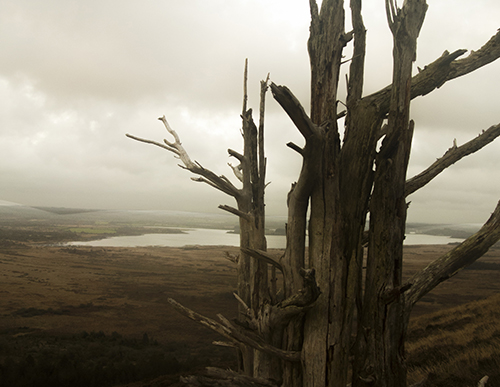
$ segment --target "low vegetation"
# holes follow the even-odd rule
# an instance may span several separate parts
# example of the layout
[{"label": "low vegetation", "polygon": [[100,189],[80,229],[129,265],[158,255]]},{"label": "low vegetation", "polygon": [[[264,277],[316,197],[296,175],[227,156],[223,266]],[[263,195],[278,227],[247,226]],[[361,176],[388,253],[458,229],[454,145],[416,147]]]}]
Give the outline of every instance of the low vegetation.
[{"label": "low vegetation", "polygon": [[103,332],[82,332],[78,335],[66,336],[50,336],[24,331],[28,328],[18,328],[15,334],[1,334],[0,339],[0,385],[14,387],[36,386],[41,387],[48,386],[95,387],[110,386],[152,378],[162,375],[173,374],[191,369],[195,365],[207,360],[203,358],[189,358],[180,363],[174,354],[179,351],[175,346],[161,345],[155,340],[151,340],[145,332],[142,340],[125,338],[117,332],[107,335]]},{"label": "low vegetation", "polygon": [[411,324],[407,342],[409,378],[410,383],[415,383],[429,376],[429,384],[436,387],[467,387],[476,386],[479,380],[486,375],[490,377],[488,385],[495,386],[500,385],[500,327],[498,323],[500,319],[500,293],[489,298],[415,318]]},{"label": "low vegetation", "polygon": [[[165,302],[168,297],[173,297],[213,318],[220,310],[230,320],[236,303],[232,294],[235,288],[234,264],[225,258],[224,251],[234,256],[238,251],[237,247],[139,248],[106,248],[50,246],[41,238],[57,228],[38,228],[40,242],[24,242],[34,229],[1,223],[0,231],[8,229],[20,237],[11,239],[0,233],[0,386],[113,386],[144,387],[179,386],[179,374],[198,374],[207,366],[236,369],[234,350],[210,344],[221,338],[178,314]],[[418,382],[430,374],[430,387],[473,387],[485,375],[490,376],[487,387],[500,385],[500,295],[487,296],[498,292],[498,280],[500,248],[497,244],[481,259],[456,276],[442,284],[417,304],[407,338],[407,352],[409,384]],[[452,246],[405,246],[406,279]],[[464,304],[473,298],[484,300]],[[96,229],[108,226],[95,224]],[[271,251],[278,256],[281,251]]]},{"label": "low vegetation", "polygon": [[[134,386],[152,385],[147,381],[158,377],[155,386],[168,386],[178,383],[179,374],[197,373],[206,365],[225,366],[233,365],[228,355],[218,356],[217,347],[203,345],[194,351],[181,342],[160,343],[145,332],[141,338],[125,337],[118,333],[90,332],[83,331],[73,335],[51,335],[33,331],[26,326],[0,332],[0,385],[14,387],[35,386],[115,386],[135,382]],[[409,379],[410,385],[426,378],[432,387],[474,387],[484,375],[490,376],[489,385],[494,386],[500,382],[500,294],[487,299],[417,317],[411,325],[407,343]],[[25,308],[15,312],[24,317],[32,317],[47,314],[65,314],[64,310]]]}]

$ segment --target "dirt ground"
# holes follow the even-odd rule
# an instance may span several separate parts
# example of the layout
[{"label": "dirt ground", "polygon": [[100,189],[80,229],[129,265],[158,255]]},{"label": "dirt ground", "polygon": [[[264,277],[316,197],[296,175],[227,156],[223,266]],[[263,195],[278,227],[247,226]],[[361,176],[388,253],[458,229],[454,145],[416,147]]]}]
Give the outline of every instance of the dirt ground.
[{"label": "dirt ground", "polygon": [[[46,332],[50,334],[70,334],[87,331],[117,332],[124,336],[141,337],[145,333],[162,343],[186,343],[190,345],[207,345],[220,337],[175,312],[166,300],[170,297],[199,312],[214,318],[218,312],[231,319],[235,315],[236,305],[232,292],[236,290],[235,265],[225,258],[225,251],[236,254],[238,250],[234,247],[191,247],[179,248],[157,247],[127,248],[107,248],[44,246],[34,244],[18,243],[0,249],[0,331],[7,332],[22,328],[24,332]],[[499,292],[500,247],[495,247],[472,268],[464,270],[422,299],[414,310],[415,316],[486,297]],[[405,247],[405,274],[409,276],[449,250],[452,246],[423,245]],[[270,252],[279,256],[281,252],[276,250]]]}]

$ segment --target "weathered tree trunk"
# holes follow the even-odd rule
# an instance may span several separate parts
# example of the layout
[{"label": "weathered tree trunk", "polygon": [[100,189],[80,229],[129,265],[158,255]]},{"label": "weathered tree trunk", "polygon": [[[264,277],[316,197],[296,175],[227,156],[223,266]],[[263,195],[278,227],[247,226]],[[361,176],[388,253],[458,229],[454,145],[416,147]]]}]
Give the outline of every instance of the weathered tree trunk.
[{"label": "weathered tree trunk", "polygon": [[391,99],[385,136],[381,148],[376,157],[376,169],[370,205],[370,226],[366,278],[362,311],[359,320],[355,365],[353,387],[366,386],[394,387],[406,385],[406,371],[404,363],[404,342],[406,327],[402,318],[404,308],[402,290],[403,245],[406,219],[405,182],[413,132],[413,122],[409,123],[409,112],[411,96],[411,78],[412,66],[416,53],[416,41],[425,16],[427,6],[424,0],[406,1],[401,11],[387,4],[389,24],[394,37],[394,66]]},{"label": "weathered tree trunk", "polygon": [[[500,32],[465,59],[458,59],[466,50],[446,53],[412,77],[418,35],[427,9],[426,0],[405,0],[400,10],[394,0],[385,0],[388,22],[394,39],[392,84],[376,93],[363,97],[366,33],[361,13],[361,0],[350,0],[352,32],[344,32],[344,0],[323,0],[320,11],[315,0],[310,0],[311,24],[308,46],[311,69],[311,107],[309,116],[288,88],[270,83],[273,95],[305,139],[305,147],[287,144],[302,157],[302,168],[288,195],[287,243],[284,256],[278,259],[266,253],[264,198],[266,160],[264,156],[264,96],[269,82],[262,82],[259,128],[254,124],[251,109],[247,109],[246,66],[242,116],[243,154],[228,150],[241,164],[233,169],[243,186],[237,189],[225,176],[219,176],[191,161],[164,117],[160,118],[176,141],[163,144],[130,136],[137,140],[159,146],[178,155],[185,168],[201,177],[194,180],[204,182],[235,198],[238,207],[220,206],[239,217],[241,253],[238,262],[239,322],[235,325],[220,315],[220,323],[204,317],[172,300],[171,304],[182,313],[221,334],[240,350],[240,371],[244,376],[211,370],[211,378],[187,378],[194,385],[279,385],[290,387],[354,386],[405,387],[404,342],[411,309],[418,300],[438,284],[481,256],[500,238],[500,201],[491,217],[479,232],[402,284],[403,250],[407,206],[406,197],[424,186],[450,165],[485,146],[500,135],[500,124],[491,127],[476,138],[459,147],[455,145],[425,171],[408,181],[406,175],[414,127],[409,115],[411,99],[428,93],[450,80],[468,73],[500,57]],[[344,48],[352,40],[354,49],[349,61],[348,92],[345,112],[337,113],[337,92]],[[277,300],[275,270],[283,272],[283,300]],[[338,119],[345,116],[344,137],[340,139]],[[366,272],[364,266],[364,245],[367,245]],[[218,384],[213,377],[226,379]],[[365,230],[369,215],[369,231]]]},{"label": "weathered tree trunk", "polygon": [[[345,361],[336,351],[332,351],[332,344],[338,342],[343,333],[343,321],[337,320],[339,310],[344,308],[342,299],[340,304],[332,305],[342,298],[338,289],[332,288],[336,285],[334,278],[341,275],[337,267],[340,260],[331,255],[338,252],[338,246],[332,246],[340,232],[339,203],[339,158],[340,142],[337,123],[337,94],[343,48],[352,36],[346,35],[344,29],[344,9],[342,0],[323,1],[320,13],[314,0],[310,2],[311,14],[311,25],[308,46],[311,70],[311,120],[320,127],[315,147],[311,152],[316,159],[303,161],[313,164],[315,173],[310,195],[311,214],[309,221],[309,265],[316,268],[318,273],[317,281],[322,293],[318,300],[306,317],[304,324],[303,365],[303,385],[325,385],[329,366],[333,362]],[[337,370],[342,370],[341,363]]]}]

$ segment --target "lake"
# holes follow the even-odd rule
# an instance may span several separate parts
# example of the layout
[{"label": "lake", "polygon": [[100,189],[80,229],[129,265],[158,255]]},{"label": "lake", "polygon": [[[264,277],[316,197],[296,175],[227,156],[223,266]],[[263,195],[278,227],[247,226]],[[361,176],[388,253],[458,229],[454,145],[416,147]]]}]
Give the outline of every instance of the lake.
[{"label": "lake", "polygon": [[[183,229],[184,234],[147,234],[136,236],[120,236],[85,242],[70,242],[65,245],[82,246],[105,247],[129,247],[152,246],[158,246],[179,247],[193,245],[202,245],[239,246],[239,235],[230,233],[226,230],[208,229]],[[407,234],[405,242],[406,245],[435,244],[441,245],[456,242],[462,242],[463,239],[422,234]],[[268,248],[284,248],[286,243],[285,236],[277,235],[266,235]]]}]

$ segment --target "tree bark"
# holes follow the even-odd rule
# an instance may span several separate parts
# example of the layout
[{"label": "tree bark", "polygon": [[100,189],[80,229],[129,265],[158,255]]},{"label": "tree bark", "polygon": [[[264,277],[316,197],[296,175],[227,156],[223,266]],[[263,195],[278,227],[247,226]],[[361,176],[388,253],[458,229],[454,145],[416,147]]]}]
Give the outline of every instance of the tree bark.
[{"label": "tree bark", "polygon": [[415,59],[417,38],[428,7],[424,0],[405,1],[402,9],[397,9],[391,0],[387,0],[386,4],[389,26],[393,34],[394,42],[393,55],[394,59],[390,106],[385,138],[376,158],[376,169],[370,206],[370,224],[366,278],[362,311],[358,331],[353,387],[369,386],[386,387],[406,386],[406,370],[404,362],[404,342],[406,327],[401,318],[404,306],[402,297],[397,293],[402,284],[403,248],[406,218],[405,183],[414,125],[409,119],[409,111],[411,96],[411,80],[412,64]]},{"label": "tree bark", "polygon": [[[284,256],[278,259],[266,252],[264,199],[266,162],[264,151],[264,107],[268,80],[262,82],[259,121],[257,127],[247,106],[247,64],[245,68],[242,117],[243,153],[227,150],[240,164],[230,167],[243,186],[239,189],[224,176],[219,176],[192,161],[164,117],[160,119],[174,140],[161,143],[127,135],[136,140],[161,147],[180,157],[183,167],[197,175],[196,181],[203,182],[235,198],[238,207],[223,206],[219,207],[239,217],[241,251],[238,260],[238,284],[239,318],[235,325],[220,315],[220,323],[204,317],[172,300],[171,304],[182,313],[225,336],[241,353],[240,374],[211,369],[208,377],[184,379],[193,385],[250,385],[300,387],[332,386],[375,387],[405,387],[404,341],[412,306],[427,292],[484,254],[500,237],[500,201],[492,216],[479,232],[417,274],[406,283],[402,283],[402,254],[407,208],[406,197],[421,188],[458,160],[480,149],[500,136],[500,125],[493,126],[461,147],[455,145],[425,171],[408,180],[406,176],[414,127],[409,108],[412,98],[428,94],[448,81],[478,69],[500,57],[500,31],[480,49],[461,59],[467,50],[447,52],[412,77],[417,40],[427,9],[426,0],[405,0],[400,10],[395,0],[385,0],[388,23],[394,39],[392,84],[377,92],[363,97],[366,39],[360,0],[350,0],[352,31],[344,32],[344,0],[323,0],[320,11],[315,0],[310,0],[311,22],[308,46],[311,70],[311,106],[309,115],[287,87],[270,83],[272,94],[305,139],[305,147],[287,144],[302,156],[302,168],[288,195],[287,243]],[[345,113],[337,113],[337,93],[341,65],[350,62]],[[276,269],[283,273],[283,300],[277,298]],[[343,62],[343,49],[352,40],[353,57]],[[337,119],[345,116],[345,128],[342,142]],[[365,243],[367,247],[366,273],[363,268]],[[369,231],[365,230],[369,214]]]}]

